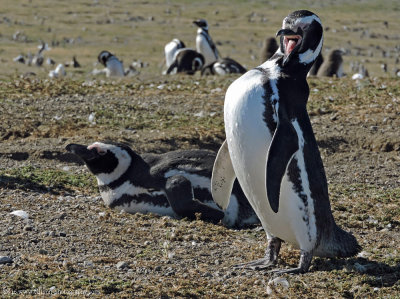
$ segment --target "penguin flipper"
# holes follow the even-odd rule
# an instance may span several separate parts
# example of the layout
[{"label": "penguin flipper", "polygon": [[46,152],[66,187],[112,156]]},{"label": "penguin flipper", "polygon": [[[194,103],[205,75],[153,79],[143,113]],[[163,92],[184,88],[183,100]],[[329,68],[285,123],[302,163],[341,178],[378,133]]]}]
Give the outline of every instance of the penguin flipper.
[{"label": "penguin flipper", "polygon": [[193,198],[193,192],[191,182],[182,175],[175,175],[167,179],[165,191],[166,191],[167,199],[171,207],[178,216],[182,217],[186,217],[190,219],[196,219],[196,214],[200,214],[200,219],[207,220],[212,222],[217,223],[224,217],[224,212],[209,206]]},{"label": "penguin flipper", "polygon": [[224,210],[226,209],[229,203],[231,195],[232,189],[236,176],[233,168],[231,159],[229,154],[228,145],[225,139],[219,150],[215,160],[212,173],[211,186],[211,192],[214,200],[217,205]]},{"label": "penguin flipper", "polygon": [[299,149],[298,142],[298,136],[292,124],[287,120],[281,120],[276,129],[268,153],[266,167],[266,184],[268,200],[272,210],[276,213],[278,212],[279,206],[280,189],[282,180],[288,165],[294,153]]}]

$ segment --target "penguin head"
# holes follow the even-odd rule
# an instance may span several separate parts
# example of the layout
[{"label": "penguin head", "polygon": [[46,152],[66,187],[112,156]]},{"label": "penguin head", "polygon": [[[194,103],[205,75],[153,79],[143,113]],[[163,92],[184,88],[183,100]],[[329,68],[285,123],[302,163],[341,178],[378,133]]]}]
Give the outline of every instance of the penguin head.
[{"label": "penguin head", "polygon": [[323,30],[321,21],[317,15],[307,10],[300,10],[290,13],[283,21],[282,29],[278,31],[276,35],[280,37],[280,51],[284,54],[283,65],[285,65],[291,62],[302,64],[310,69],[312,65],[321,51],[323,42]]},{"label": "penguin head", "polygon": [[181,49],[186,47],[183,41],[180,40],[176,38],[175,38],[171,41],[174,42],[176,45],[176,49]]},{"label": "penguin head", "polygon": [[102,65],[106,66],[106,64],[108,60],[109,59],[114,56],[113,54],[108,51],[104,50],[103,52],[102,50],[98,56],[98,60]]},{"label": "penguin head", "polygon": [[199,55],[193,59],[192,63],[192,67],[193,73],[202,69],[204,65],[205,59],[204,61],[204,56],[199,53],[198,53]]},{"label": "penguin head", "polygon": [[108,143],[96,142],[88,146],[77,144],[70,144],[66,146],[66,150],[78,156],[86,165],[89,170],[100,180],[104,183],[107,183],[119,178],[129,167],[131,165],[133,152],[127,145],[115,143]]},{"label": "penguin head", "polygon": [[208,24],[206,20],[204,19],[201,19],[193,21],[193,24],[197,25],[200,28],[204,30],[208,31]]}]

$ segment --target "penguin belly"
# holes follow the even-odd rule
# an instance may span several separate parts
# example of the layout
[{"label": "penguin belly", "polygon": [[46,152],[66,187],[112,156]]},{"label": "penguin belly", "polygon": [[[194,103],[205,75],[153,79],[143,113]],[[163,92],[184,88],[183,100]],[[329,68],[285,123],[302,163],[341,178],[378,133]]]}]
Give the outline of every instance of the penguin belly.
[{"label": "penguin belly", "polygon": [[265,91],[263,87],[261,74],[257,71],[250,71],[235,81],[227,90],[224,112],[226,135],[229,151],[234,171],[245,194],[260,220],[264,229],[267,233],[286,241],[301,249],[312,250],[315,246],[316,234],[310,233],[316,229],[309,226],[312,221],[303,221],[304,213],[303,202],[293,188],[293,184],[286,173],[282,179],[279,211],[275,213],[271,208],[268,201],[266,190],[266,165],[269,146],[274,132],[271,132],[264,121],[265,101]]},{"label": "penguin belly", "polygon": [[196,38],[196,45],[197,51],[203,55],[205,60],[204,66],[205,65],[207,65],[217,60],[217,58],[214,52],[210,46],[208,40],[202,35],[198,34]]}]

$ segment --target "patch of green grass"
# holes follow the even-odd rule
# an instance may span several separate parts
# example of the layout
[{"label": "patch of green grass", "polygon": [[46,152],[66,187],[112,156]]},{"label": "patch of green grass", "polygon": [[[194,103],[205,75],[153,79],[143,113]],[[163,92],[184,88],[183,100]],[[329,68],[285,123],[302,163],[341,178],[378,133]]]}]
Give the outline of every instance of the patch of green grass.
[{"label": "patch of green grass", "polygon": [[97,184],[96,184],[94,176],[85,173],[83,174],[74,174],[59,170],[53,169],[47,169],[37,168],[33,166],[23,166],[25,167],[1,170],[0,173],[1,181],[8,185],[12,185],[17,188],[28,189],[38,189],[44,191],[50,191],[55,192],[77,190],[88,192],[95,192]]}]

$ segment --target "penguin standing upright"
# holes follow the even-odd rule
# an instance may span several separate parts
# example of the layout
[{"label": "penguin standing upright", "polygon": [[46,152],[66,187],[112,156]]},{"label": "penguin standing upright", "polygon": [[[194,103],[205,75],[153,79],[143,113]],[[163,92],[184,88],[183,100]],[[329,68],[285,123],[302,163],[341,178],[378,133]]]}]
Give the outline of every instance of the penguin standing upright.
[{"label": "penguin standing upright", "polygon": [[344,53],[340,50],[335,49],[335,50],[330,51],[330,52],[327,57],[328,58],[322,62],[317,72],[317,76],[320,77],[326,76],[327,77],[331,77],[335,76],[339,78],[344,76],[343,71],[343,62],[342,53]]},{"label": "penguin standing upright", "polygon": [[323,28],[318,16],[308,10],[299,10],[288,15],[283,21],[282,29],[276,34],[280,37],[280,48],[273,57],[258,67],[246,73],[231,84],[226,93],[224,111],[226,139],[219,151],[214,166],[212,177],[212,189],[213,197],[217,204],[223,208],[227,207],[233,181],[237,178],[247,198],[258,216],[267,235],[268,243],[264,258],[239,266],[254,269],[264,269],[276,264],[282,240],[288,242],[301,250],[300,262],[297,268],[270,271],[280,274],[285,273],[303,273],[308,271],[313,256],[330,257],[347,257],[356,255],[361,249],[354,236],[338,227],[335,222],[331,210],[328,194],[327,182],[323,165],[306,107],[309,94],[309,89],[306,79],[307,74],[321,50],[323,43]]},{"label": "penguin standing upright", "polygon": [[205,60],[205,65],[211,64],[212,63],[220,58],[220,56],[219,52],[210,35],[209,34],[208,29],[208,25],[207,21],[203,19],[200,19],[193,22],[195,24],[199,27],[197,31],[196,42],[196,46],[197,52],[201,53],[204,56]]}]

